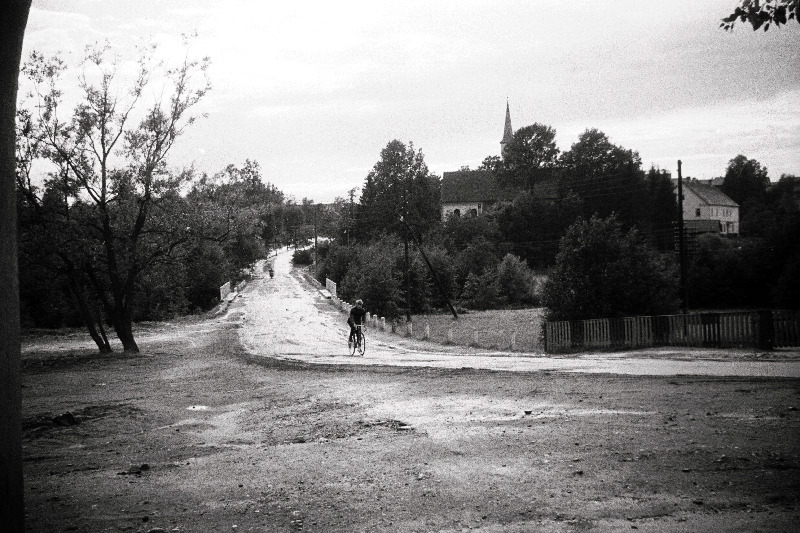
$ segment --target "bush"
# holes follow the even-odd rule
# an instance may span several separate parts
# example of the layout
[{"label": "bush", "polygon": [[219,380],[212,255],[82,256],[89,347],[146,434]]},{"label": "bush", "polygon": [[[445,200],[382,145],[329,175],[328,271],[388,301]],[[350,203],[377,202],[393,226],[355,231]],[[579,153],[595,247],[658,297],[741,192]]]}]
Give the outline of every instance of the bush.
[{"label": "bush", "polygon": [[782,272],[776,282],[772,292],[772,296],[774,304],[777,308],[786,309],[800,309],[800,251],[797,251],[785,264]]},{"label": "bush", "polygon": [[317,247],[317,257],[318,261],[322,261],[327,258],[331,248],[331,242],[328,240],[319,240]]},{"label": "bush", "polygon": [[442,293],[443,290],[450,300],[454,300],[457,295],[457,287],[455,281],[455,267],[453,263],[452,257],[442,246],[432,246],[428,244],[425,247],[425,252],[435,272],[441,289],[437,284],[426,265],[422,265],[429,280],[428,284],[430,288],[429,300],[427,302],[428,309],[445,309],[447,306],[447,301]]},{"label": "bush", "polygon": [[184,291],[187,263],[180,261],[175,261],[170,263],[153,265],[150,269],[143,273],[137,283],[136,297],[132,312],[133,321],[158,321],[170,319],[186,313],[189,304]]},{"label": "bush", "polygon": [[184,291],[188,302],[189,310],[193,312],[206,310],[211,308],[219,302],[219,289],[221,285],[230,280],[235,270],[226,256],[222,246],[210,241],[202,241],[187,254],[184,284]]},{"label": "bush", "polygon": [[500,296],[504,298],[509,304],[535,304],[538,299],[535,291],[536,287],[536,282],[533,273],[526,263],[518,257],[512,254],[507,254],[500,263],[497,268],[497,281],[499,288]]},{"label": "bush", "polygon": [[561,241],[555,265],[544,287],[543,298],[548,320],[576,320],[626,316],[668,314],[677,311],[679,302],[677,295],[679,284],[674,262],[648,248],[635,229],[623,234],[617,218],[613,215],[605,219],[594,217],[589,221],[579,220],[568,229]]},{"label": "bush", "polygon": [[318,281],[324,283],[326,277],[338,283],[342,281],[346,275],[350,264],[357,253],[357,246],[344,246],[334,243],[332,243],[326,253],[324,261],[322,261],[317,270]]},{"label": "bush", "polygon": [[469,245],[456,256],[455,263],[455,282],[457,286],[463,289],[470,273],[472,273],[479,277],[483,276],[488,272],[494,273],[499,258],[496,253],[496,248],[494,244],[483,237],[479,236],[472,241]]},{"label": "bush", "polygon": [[689,258],[687,284],[688,284],[689,304],[692,308],[734,308],[769,305],[769,292],[764,273],[763,259],[759,253],[757,243],[746,239],[733,240],[716,235],[702,235],[697,238],[693,246],[694,250]]},{"label": "bush", "polygon": [[397,303],[401,297],[400,282],[403,273],[395,268],[397,243],[396,239],[385,238],[370,245],[364,246],[355,246],[355,251],[349,264],[347,272],[339,287],[342,299],[362,299],[367,310],[389,318],[395,318],[398,314],[399,308]]},{"label": "bush", "polygon": [[305,266],[309,265],[313,263],[313,249],[300,249],[302,250],[297,250],[293,253],[292,262],[295,266]]},{"label": "bush", "polygon": [[467,278],[461,297],[461,304],[472,309],[485,310],[498,307],[503,304],[505,299],[501,296],[497,278],[494,271],[490,271],[480,276],[474,273],[470,273]]}]

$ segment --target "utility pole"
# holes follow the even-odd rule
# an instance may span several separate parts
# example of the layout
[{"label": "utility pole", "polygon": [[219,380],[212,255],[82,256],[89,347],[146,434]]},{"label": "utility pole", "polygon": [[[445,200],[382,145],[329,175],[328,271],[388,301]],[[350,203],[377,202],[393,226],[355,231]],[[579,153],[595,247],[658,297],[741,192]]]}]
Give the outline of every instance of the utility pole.
[{"label": "utility pole", "polygon": [[409,198],[411,187],[411,175],[409,174],[405,188],[404,209],[404,213],[401,217],[401,222],[403,222],[405,227],[404,236],[405,270],[404,275],[406,299],[406,313],[407,323],[412,321],[410,309],[411,303],[411,295],[409,273],[409,227],[408,222],[409,202]]},{"label": "utility pole", "polygon": [[406,314],[407,322],[411,322],[412,320],[410,311],[411,297],[409,271],[409,243],[408,226],[406,225],[404,236],[404,247],[405,261],[404,276],[406,299]]},{"label": "utility pole", "polygon": [[685,233],[683,211],[682,161],[678,159],[678,203],[679,211],[678,216],[680,272],[680,284],[682,307],[682,313],[687,315],[688,309],[687,267]]},{"label": "utility pole", "polygon": [[347,227],[346,231],[347,243],[348,247],[350,244],[350,236],[352,232],[354,225],[354,218],[353,220],[354,212],[354,195],[357,188],[353,188],[349,190],[349,197],[350,203],[349,214],[347,222]]},{"label": "utility pole", "polygon": [[417,247],[426,263],[433,277],[435,283],[440,291],[453,315],[454,319],[458,319],[458,315],[450,300],[448,295],[437,274],[424,251],[420,240],[414,231],[406,223],[406,231],[411,231],[412,238],[417,245]]},{"label": "utility pole", "polygon": [[318,272],[317,257],[317,214],[318,208],[317,210],[318,205],[315,205],[314,212],[314,266],[315,276]]}]

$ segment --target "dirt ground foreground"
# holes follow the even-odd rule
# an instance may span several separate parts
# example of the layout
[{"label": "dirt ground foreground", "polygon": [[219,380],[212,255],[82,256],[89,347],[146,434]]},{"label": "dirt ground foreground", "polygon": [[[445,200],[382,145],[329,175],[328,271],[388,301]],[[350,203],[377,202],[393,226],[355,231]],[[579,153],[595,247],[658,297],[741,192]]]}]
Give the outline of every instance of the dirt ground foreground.
[{"label": "dirt ground foreground", "polygon": [[[788,377],[660,375],[648,376],[542,370],[514,372],[477,368],[438,368],[422,365],[392,366],[356,361],[341,354],[341,325],[304,313],[303,320],[317,320],[307,337],[298,335],[303,296],[263,280],[252,284],[243,300],[219,317],[147,326],[138,332],[143,354],[100,356],[62,337],[29,339],[23,351],[24,443],[28,531],[37,532],[78,531],[449,532],[554,532],[595,531],[710,532],[797,531],[800,491],[800,378]],[[415,347],[376,337],[374,347],[387,353],[418,353]],[[259,293],[276,295],[271,304],[259,310],[247,305]]]}]

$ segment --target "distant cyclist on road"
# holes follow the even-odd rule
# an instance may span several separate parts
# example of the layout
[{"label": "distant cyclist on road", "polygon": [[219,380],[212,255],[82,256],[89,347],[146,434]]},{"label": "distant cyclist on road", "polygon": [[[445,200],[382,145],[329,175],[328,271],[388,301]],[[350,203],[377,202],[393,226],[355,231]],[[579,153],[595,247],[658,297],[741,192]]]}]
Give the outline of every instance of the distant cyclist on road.
[{"label": "distant cyclist on road", "polygon": [[350,327],[350,332],[349,341],[355,341],[356,337],[356,325],[363,325],[366,313],[364,309],[362,300],[358,299],[355,304],[355,305],[351,310],[347,322]]}]

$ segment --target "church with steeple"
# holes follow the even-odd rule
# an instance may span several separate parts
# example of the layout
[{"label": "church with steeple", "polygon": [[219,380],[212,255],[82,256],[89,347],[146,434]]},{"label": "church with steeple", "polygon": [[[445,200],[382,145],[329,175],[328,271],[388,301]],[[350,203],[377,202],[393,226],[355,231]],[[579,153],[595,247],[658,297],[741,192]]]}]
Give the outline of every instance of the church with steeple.
[{"label": "church with steeple", "polygon": [[513,130],[511,125],[510,110],[508,100],[507,103],[504,130],[503,138],[500,142],[501,148],[501,157],[505,158],[505,153],[507,145],[512,141],[513,137]]},{"label": "church with steeple", "polygon": [[[494,173],[487,170],[460,170],[451,172],[444,172],[441,183],[441,215],[443,220],[450,216],[465,217],[474,217],[482,214],[502,199],[503,195]],[[511,121],[509,103],[507,102],[503,135],[500,145],[500,155],[504,158],[506,148],[513,138],[513,132]]]}]

